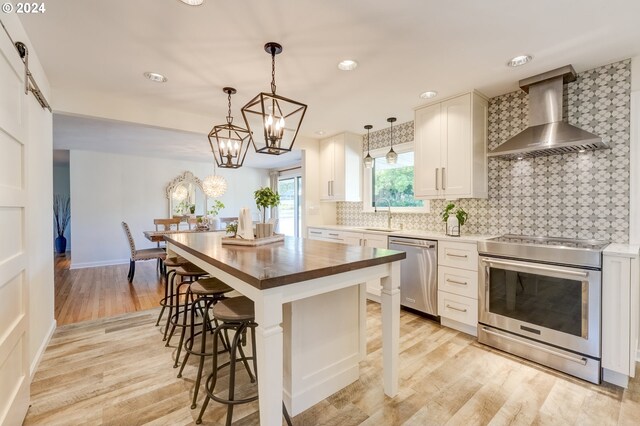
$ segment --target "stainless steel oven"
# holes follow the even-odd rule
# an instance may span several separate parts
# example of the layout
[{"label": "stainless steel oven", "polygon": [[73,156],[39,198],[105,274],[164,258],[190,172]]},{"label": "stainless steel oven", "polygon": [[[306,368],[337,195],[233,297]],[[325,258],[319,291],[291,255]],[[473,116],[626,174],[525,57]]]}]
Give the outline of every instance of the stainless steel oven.
[{"label": "stainless steel oven", "polygon": [[606,242],[510,236],[504,236],[479,243],[479,322],[478,337],[481,342],[549,366],[595,383],[600,383],[601,269],[601,254]]}]

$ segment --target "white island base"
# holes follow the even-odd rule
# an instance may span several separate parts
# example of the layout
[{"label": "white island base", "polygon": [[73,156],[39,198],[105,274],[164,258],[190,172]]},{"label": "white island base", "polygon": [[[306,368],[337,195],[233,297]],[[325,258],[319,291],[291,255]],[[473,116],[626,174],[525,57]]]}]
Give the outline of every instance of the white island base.
[{"label": "white island base", "polygon": [[359,379],[359,363],[366,355],[366,288],[363,284],[299,300],[285,304],[283,308],[284,366],[283,399],[289,413],[295,416]]}]

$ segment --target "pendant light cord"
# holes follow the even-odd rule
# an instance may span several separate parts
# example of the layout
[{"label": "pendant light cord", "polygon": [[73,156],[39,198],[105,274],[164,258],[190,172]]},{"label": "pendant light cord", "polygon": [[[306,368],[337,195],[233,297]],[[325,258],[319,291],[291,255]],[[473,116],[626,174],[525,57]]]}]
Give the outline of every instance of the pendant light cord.
[{"label": "pendant light cord", "polygon": [[233,118],[231,115],[231,94],[229,91],[228,96],[228,109],[227,122],[230,124],[232,124]]},{"label": "pendant light cord", "polygon": [[390,133],[391,141],[391,150],[393,150],[393,121],[391,121]]},{"label": "pendant light cord", "polygon": [[275,95],[276,91],[275,74],[275,56],[276,52],[275,51],[275,47],[271,47],[272,65],[272,74],[271,89],[273,94]]}]

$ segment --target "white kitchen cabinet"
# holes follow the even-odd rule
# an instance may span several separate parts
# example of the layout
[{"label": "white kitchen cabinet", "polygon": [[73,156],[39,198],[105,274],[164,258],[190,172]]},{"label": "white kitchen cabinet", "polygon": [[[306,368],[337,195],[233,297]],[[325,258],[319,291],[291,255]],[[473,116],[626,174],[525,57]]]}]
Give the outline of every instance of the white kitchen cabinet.
[{"label": "white kitchen cabinet", "polygon": [[635,367],[638,348],[638,330],[640,303],[640,279],[638,249],[619,251],[613,243],[603,253],[602,284],[602,358],[603,380],[627,388],[629,377],[635,377]]},{"label": "white kitchen cabinet", "polygon": [[343,133],[320,141],[320,199],[324,201],[361,201],[361,188],[362,136],[350,133]]},{"label": "white kitchen cabinet", "polygon": [[477,243],[472,243],[452,241],[439,241],[438,246],[438,314],[441,318],[442,325],[476,336],[478,319],[478,258]]},{"label": "white kitchen cabinet", "polygon": [[414,189],[416,198],[429,199],[486,198],[488,194],[487,175],[487,134],[488,100],[482,95],[474,91],[419,108],[415,110],[415,118],[414,153],[415,157],[414,180]]},{"label": "white kitchen cabinet", "polygon": [[[308,230],[308,238],[317,240],[342,243],[350,245],[371,247],[378,248],[388,248],[388,236],[372,233],[364,233],[349,231],[345,231],[311,227]],[[367,294],[368,298],[379,303],[381,295],[381,286],[379,280],[366,282]]]}]

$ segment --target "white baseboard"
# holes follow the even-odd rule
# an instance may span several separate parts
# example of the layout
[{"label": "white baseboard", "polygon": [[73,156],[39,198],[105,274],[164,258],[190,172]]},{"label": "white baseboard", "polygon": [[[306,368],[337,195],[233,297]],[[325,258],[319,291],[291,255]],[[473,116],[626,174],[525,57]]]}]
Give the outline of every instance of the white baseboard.
[{"label": "white baseboard", "polygon": [[57,323],[55,319],[53,319],[49,330],[45,338],[41,344],[31,364],[30,369],[30,377],[32,381],[35,374],[43,356],[46,349],[57,327]]},{"label": "white baseboard", "polygon": [[79,269],[95,267],[108,266],[125,264],[129,263],[129,259],[115,259],[111,260],[92,262],[87,262],[75,263],[72,261],[70,268],[71,270],[75,269]]}]

